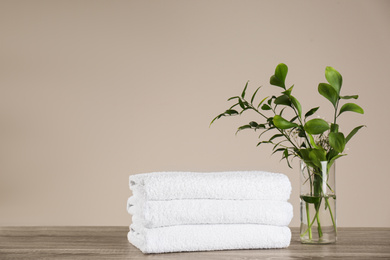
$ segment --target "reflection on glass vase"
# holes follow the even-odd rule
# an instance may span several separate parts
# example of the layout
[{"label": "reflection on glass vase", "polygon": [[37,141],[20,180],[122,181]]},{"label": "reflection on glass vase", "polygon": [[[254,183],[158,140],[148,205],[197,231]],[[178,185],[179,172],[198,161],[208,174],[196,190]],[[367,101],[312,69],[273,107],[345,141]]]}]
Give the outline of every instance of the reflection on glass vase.
[{"label": "reflection on glass vase", "polygon": [[335,163],[330,164],[326,161],[321,162],[321,164],[314,164],[314,163],[301,161],[300,174],[300,223],[300,239],[302,243],[313,244],[324,244],[335,243],[337,238],[336,213],[335,167]]}]

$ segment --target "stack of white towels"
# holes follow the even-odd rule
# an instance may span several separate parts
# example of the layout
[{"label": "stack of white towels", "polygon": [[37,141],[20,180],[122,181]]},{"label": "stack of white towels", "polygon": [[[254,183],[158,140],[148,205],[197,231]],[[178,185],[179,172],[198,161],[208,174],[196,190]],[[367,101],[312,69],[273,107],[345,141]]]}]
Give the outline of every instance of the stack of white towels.
[{"label": "stack of white towels", "polygon": [[289,246],[291,239],[291,232],[288,227],[293,215],[293,207],[288,201],[291,191],[291,184],[287,176],[283,174],[257,171],[242,171],[238,172],[157,172],[131,175],[129,179],[133,195],[128,199],[127,210],[132,216],[132,221],[127,239],[144,253],[154,253],[239,249],[284,248]]}]

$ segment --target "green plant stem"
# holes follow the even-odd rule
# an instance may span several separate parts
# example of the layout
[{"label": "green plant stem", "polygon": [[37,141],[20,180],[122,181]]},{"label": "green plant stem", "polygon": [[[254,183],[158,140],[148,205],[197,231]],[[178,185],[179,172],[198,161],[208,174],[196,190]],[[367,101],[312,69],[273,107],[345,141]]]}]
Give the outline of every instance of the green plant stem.
[{"label": "green plant stem", "polygon": [[[316,211],[316,213],[312,221],[310,223],[310,218],[308,222],[308,227],[304,233],[302,234],[301,235],[302,238],[306,233],[310,232],[311,234],[311,228],[314,223],[315,222],[318,215],[318,211]],[[307,212],[309,212],[309,207],[307,202]]]},{"label": "green plant stem", "polygon": [[[312,221],[310,222],[309,203],[305,202],[306,210],[306,215],[307,219],[308,227],[306,230],[301,236],[302,237],[306,235],[306,233],[309,233],[309,238],[311,241],[312,237],[312,227],[317,220],[318,225],[317,230],[318,228],[318,232],[320,239],[323,235],[322,228],[320,221],[319,212],[319,207],[315,206],[316,213]],[[337,235],[337,228],[333,214],[332,210],[331,209],[329,201],[327,197],[324,197],[325,201],[329,210],[333,225],[334,229]]]},{"label": "green plant stem", "polygon": [[[334,216],[331,207],[330,208],[329,198],[325,196],[325,195],[322,189],[322,186],[314,185],[314,195],[317,196],[322,197],[325,199],[326,207],[329,208],[330,218],[331,216],[333,226],[336,233],[337,235],[337,228]],[[316,211],[315,217],[313,219],[308,228],[309,232],[311,231],[311,228],[315,221],[317,221],[317,227],[319,239],[323,237],[322,227],[319,214],[322,198],[319,202],[314,204],[314,207]],[[318,183],[322,183],[322,176],[318,175],[315,175],[314,178],[321,178],[321,182]],[[307,204],[306,206],[306,210],[308,210]],[[317,180],[317,184],[318,182],[320,180]],[[306,234],[306,233],[307,232],[303,233]],[[309,176],[310,178],[310,173]]]},{"label": "green plant stem", "polygon": [[[301,118],[296,110],[297,109],[293,106],[292,105],[293,111],[294,109],[295,114],[297,117],[302,127],[303,126],[304,126],[303,122],[302,122]],[[306,134],[306,131],[304,131],[304,134],[306,141],[310,148],[312,148],[312,147]]]},{"label": "green plant stem", "polygon": [[319,213],[321,201],[320,203],[319,201],[318,206],[316,204],[316,214],[317,226],[319,238],[322,238],[323,234],[321,225],[320,220]]},{"label": "green plant stem", "polygon": [[[322,171],[319,170],[321,169],[313,169],[313,173],[314,171],[316,173],[313,179],[314,189],[314,196],[317,197],[321,198],[322,193],[323,195],[322,186],[323,179],[322,176]],[[322,229],[319,216],[319,212],[321,205],[322,198],[321,200],[319,202],[314,204],[315,206],[316,213],[317,227],[319,238],[320,238],[323,236]]]},{"label": "green plant stem", "polygon": [[[294,145],[294,146],[297,150],[299,148],[295,145],[294,144],[291,140],[290,136],[285,134],[285,133],[277,128],[279,131],[280,132],[284,135],[289,142]],[[301,123],[302,126],[302,123],[294,107],[292,107],[296,115]],[[276,112],[273,108],[272,110],[274,113],[275,116],[276,114]],[[306,137],[306,134],[305,135]]]},{"label": "green plant stem", "polygon": [[340,99],[340,98],[339,96],[335,107],[334,119],[334,123],[336,126],[337,112],[339,103]]},{"label": "green plant stem", "polygon": [[306,202],[305,201],[306,207],[306,212],[307,218],[309,237],[310,241],[312,238],[312,232],[310,222],[310,217],[309,208],[309,204]]},{"label": "green plant stem", "polygon": [[[312,192],[313,188],[313,184],[311,178],[310,171],[309,173],[309,177],[310,191],[310,195],[313,196],[313,190]],[[314,176],[313,177],[314,179]]]},{"label": "green plant stem", "polygon": [[[283,134],[284,137],[293,145],[295,149],[299,150],[298,148],[292,141],[289,137],[288,135],[287,135],[282,131],[278,128],[276,126],[275,130],[276,129],[282,134]],[[249,105],[249,107],[262,116],[266,119],[268,119],[268,118],[255,108],[253,106]]]},{"label": "green plant stem", "polygon": [[327,205],[327,206],[329,209],[330,214],[332,221],[333,226],[336,234],[337,234],[337,228],[333,214],[330,206],[329,201],[327,197],[325,197],[325,201]]},{"label": "green plant stem", "polygon": [[[322,191],[322,186],[320,186],[321,191],[320,192],[324,198],[325,199],[326,207],[328,207],[334,229],[337,235],[337,228],[336,223],[334,218],[333,213],[330,206],[329,199],[324,193],[323,189]],[[329,185],[326,179],[326,183],[329,188],[329,189],[333,191]],[[321,174],[322,183],[324,180],[322,178],[323,176]],[[320,225],[319,221],[318,224]],[[330,176],[328,175],[327,175],[328,177]],[[322,232],[321,233],[322,235]]]}]

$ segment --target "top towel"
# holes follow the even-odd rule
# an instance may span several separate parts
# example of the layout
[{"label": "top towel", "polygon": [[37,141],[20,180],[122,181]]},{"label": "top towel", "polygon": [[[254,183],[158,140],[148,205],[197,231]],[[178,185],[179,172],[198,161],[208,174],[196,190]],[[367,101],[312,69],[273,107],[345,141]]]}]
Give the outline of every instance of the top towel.
[{"label": "top towel", "polygon": [[139,196],[146,200],[165,200],[188,199],[197,199],[252,200],[264,200],[287,201],[291,193],[291,184],[287,176],[283,174],[258,171],[232,171],[230,172],[156,172],[130,175],[129,179],[130,183],[130,188],[133,192],[133,195]]}]

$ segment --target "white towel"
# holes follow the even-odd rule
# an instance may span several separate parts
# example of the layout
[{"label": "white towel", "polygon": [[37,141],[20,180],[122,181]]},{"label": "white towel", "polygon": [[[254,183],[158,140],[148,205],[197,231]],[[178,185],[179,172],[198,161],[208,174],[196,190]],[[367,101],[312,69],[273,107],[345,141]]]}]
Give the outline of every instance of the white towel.
[{"label": "white towel", "polygon": [[133,195],[140,196],[145,200],[162,200],[185,199],[238,199],[245,200],[249,199],[253,200],[255,199],[279,201],[288,201],[291,191],[291,184],[287,176],[283,174],[257,171],[240,171],[238,172],[211,172],[207,173],[197,172],[158,172],[130,175],[129,179],[130,183],[130,188],[133,192]]},{"label": "white towel", "polygon": [[181,200],[157,201],[144,201],[133,196],[128,199],[127,207],[128,211],[133,217],[133,223],[137,223],[147,228],[152,228],[177,225],[200,224],[259,224],[281,226],[288,226],[293,216],[293,208],[290,203],[283,201],[253,200],[219,200],[203,199]]},{"label": "white towel", "polygon": [[138,248],[144,253],[159,253],[170,252],[193,251],[225,250],[230,249],[257,249],[280,248],[285,248],[289,246],[291,238],[291,230],[287,227],[270,226],[264,225],[248,224],[204,225],[186,225],[165,227],[149,229],[133,224],[131,224],[128,239],[132,244]]}]

